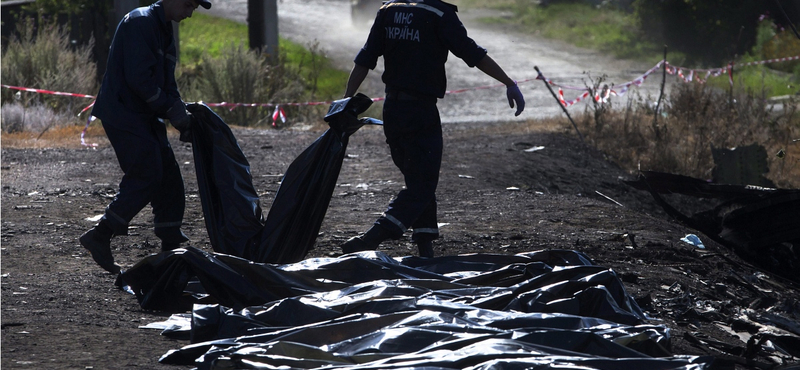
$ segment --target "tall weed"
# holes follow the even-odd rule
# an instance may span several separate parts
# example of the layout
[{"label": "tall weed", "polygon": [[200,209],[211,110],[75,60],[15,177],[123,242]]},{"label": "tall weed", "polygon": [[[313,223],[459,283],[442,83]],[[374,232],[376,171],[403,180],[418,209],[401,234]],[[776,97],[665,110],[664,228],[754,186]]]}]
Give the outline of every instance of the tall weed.
[{"label": "tall weed", "polygon": [[[298,74],[281,61],[272,66],[268,56],[256,51],[250,50],[240,43],[239,45],[230,45],[224,48],[220,57],[214,58],[204,53],[195,70],[182,72],[179,81],[184,101],[197,101],[201,100],[217,102],[248,103],[260,103],[293,101],[302,96],[304,89],[303,81]],[[222,119],[230,124],[244,126],[256,126],[266,124],[270,119],[273,107],[235,107],[215,109]],[[294,112],[294,107],[286,107],[285,110]]]},{"label": "tall weed", "polygon": [[[35,29],[33,20],[25,20],[19,28],[20,35],[9,42],[2,55],[2,76],[3,84],[92,95],[97,93],[96,66],[91,57],[93,42],[86,46],[73,47],[65,30],[52,23],[40,23],[40,27]],[[91,102],[84,98],[27,93],[22,92],[24,105],[44,104],[57,111],[76,113]],[[1,92],[3,104],[16,100],[16,91],[5,89]]]},{"label": "tall weed", "polygon": [[66,125],[74,122],[74,116],[63,111],[56,111],[49,107],[39,104],[34,104],[26,107],[19,103],[15,102],[11,102],[2,105],[0,109],[0,118],[2,129],[5,133],[27,132],[40,134],[52,128]]},{"label": "tall weed", "polygon": [[711,148],[729,148],[757,144],[763,146],[768,154],[769,172],[764,175],[779,187],[788,188],[800,188],[800,140],[800,115],[796,99],[785,104],[783,110],[767,104],[764,93],[737,91],[732,95],[701,84],[680,84],[675,86],[663,103],[656,121],[652,99],[644,99],[636,94],[630,96],[625,109],[603,109],[600,113],[590,108],[578,119],[579,125],[589,141],[625,168],[635,171],[639,169],[674,173],[700,178],[710,178],[714,165]]}]

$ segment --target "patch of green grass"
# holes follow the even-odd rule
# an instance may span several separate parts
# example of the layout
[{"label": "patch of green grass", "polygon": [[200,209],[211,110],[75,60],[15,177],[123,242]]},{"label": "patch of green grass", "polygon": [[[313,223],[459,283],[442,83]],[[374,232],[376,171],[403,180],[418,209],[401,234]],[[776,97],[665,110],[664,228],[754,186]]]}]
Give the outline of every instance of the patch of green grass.
[{"label": "patch of green grass", "polygon": [[[800,93],[800,84],[796,76],[791,74],[770,69],[761,65],[734,68],[734,88],[741,89],[757,96],[774,97],[774,96],[791,95]],[[730,88],[730,83],[727,75],[721,76],[709,79],[709,85],[727,90]]]},{"label": "patch of green grass", "polygon": [[181,63],[187,67],[198,63],[205,52],[212,58],[218,58],[223,48],[230,45],[247,44],[248,40],[247,25],[229,20],[200,13],[195,13],[192,18],[180,23],[180,53]]},{"label": "patch of green grass", "polygon": [[[180,48],[182,68],[193,69],[200,61],[202,56],[205,52],[210,58],[220,58],[223,49],[231,45],[247,45],[248,41],[247,25],[237,22],[204,14],[196,13],[192,18],[181,23],[180,34]],[[309,48],[280,37],[279,43],[280,52],[283,59],[292,68],[299,68],[299,74],[309,80],[317,80],[303,85],[308,86],[310,96],[322,99],[328,99],[339,96],[344,90],[348,72],[338,70],[332,67],[331,63],[318,52],[312,44]]]},{"label": "patch of green grass", "polygon": [[660,60],[661,47],[643,39],[637,31],[636,20],[633,15],[610,7],[597,8],[585,3],[559,3],[550,5],[546,7],[534,6],[521,6],[518,1],[513,21],[519,24],[525,29],[532,33],[541,35],[548,38],[562,40],[580,47],[589,48],[609,53],[619,58],[626,58],[652,60]]},{"label": "patch of green grass", "polygon": [[[663,58],[663,47],[647,40],[638,30],[638,25],[635,16],[613,7],[595,7],[585,3],[557,3],[542,7],[525,0],[461,0],[462,6],[469,7],[482,7],[509,11],[513,16],[505,18],[486,18],[484,22],[497,23],[510,23],[518,25],[524,30],[532,34],[559,40],[578,46],[605,52],[619,58],[635,59],[655,63]],[[763,92],[768,96],[796,94],[800,89],[800,80],[791,73],[780,72],[763,66],[751,66],[735,70],[735,83],[746,91],[759,94]],[[686,55],[668,50],[667,60],[674,65],[683,65]],[[709,80],[710,85],[727,89],[729,85],[727,77],[721,76]],[[741,61],[754,61],[768,58],[760,57],[747,57]]]},{"label": "patch of green grass", "polygon": [[305,46],[282,39],[280,47],[281,52],[288,64],[299,68],[300,75],[307,79],[312,87],[311,94],[315,97],[322,99],[337,99],[343,94],[346,82],[349,75],[349,71],[344,71],[334,68],[329,60],[324,57],[316,44]]}]

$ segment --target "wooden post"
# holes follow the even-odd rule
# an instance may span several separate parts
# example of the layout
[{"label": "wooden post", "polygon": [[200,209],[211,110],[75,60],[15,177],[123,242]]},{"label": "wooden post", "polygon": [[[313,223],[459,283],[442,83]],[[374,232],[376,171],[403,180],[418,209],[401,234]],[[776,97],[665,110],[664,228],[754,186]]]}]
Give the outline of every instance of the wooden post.
[{"label": "wooden post", "polygon": [[666,78],[667,58],[667,47],[665,44],[664,48],[664,52],[662,80],[660,90],[660,94],[657,103],[654,115],[654,119],[653,126],[654,132],[656,139],[660,139],[660,131],[658,127],[658,118],[660,106],[664,94],[665,82]]},{"label": "wooden post", "polygon": [[247,21],[248,25],[249,47],[254,50],[260,50],[267,54],[273,62],[277,61],[279,52],[278,29],[277,0],[248,0],[248,12]]},{"label": "wooden post", "polygon": [[558,97],[552,89],[547,81],[538,68],[538,66],[534,66],[534,68],[537,72],[537,73],[540,78],[545,84],[548,90],[549,90],[559,106],[560,106],[563,112],[565,113],[572,124],[581,141],[584,142],[584,139],[577,126],[574,121],[569,114],[565,106],[561,102]]}]

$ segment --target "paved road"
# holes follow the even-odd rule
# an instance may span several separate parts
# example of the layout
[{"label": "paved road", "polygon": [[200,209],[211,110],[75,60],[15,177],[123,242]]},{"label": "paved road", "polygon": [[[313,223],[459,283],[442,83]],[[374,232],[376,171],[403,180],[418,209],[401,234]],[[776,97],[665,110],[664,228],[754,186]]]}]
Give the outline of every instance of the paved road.
[{"label": "paved road", "polygon": [[[578,48],[559,42],[519,33],[506,26],[489,26],[476,21],[477,17],[487,14],[485,10],[467,10],[459,13],[473,39],[488,50],[491,56],[516,80],[535,78],[534,64],[549,78],[564,85],[583,86],[588,73],[593,77],[608,75],[607,81],[619,84],[630,81],[639,76],[652,66],[640,63],[615,59],[593,51]],[[279,31],[283,37],[302,44],[318,42],[326,54],[340,68],[348,70],[352,67],[352,59],[363,45],[368,32],[368,26],[355,27],[350,20],[349,0],[282,0],[278,2],[279,20]],[[526,98],[526,110],[520,117],[514,117],[513,110],[508,107],[503,87],[447,95],[439,104],[443,122],[475,122],[523,120],[563,114],[542,82],[535,80],[519,85]],[[499,84],[494,80],[475,69],[469,68],[459,59],[451,55],[448,62],[448,89],[452,90]],[[247,0],[216,0],[208,13],[242,22],[246,22]],[[382,61],[370,75],[360,91],[372,97],[383,96],[383,86],[380,80]],[[657,78],[648,80],[639,90],[643,95],[649,93],[655,97],[659,88]],[[582,111],[587,105],[581,102],[570,108],[571,113]],[[565,91],[565,98],[576,97],[580,92]]]}]

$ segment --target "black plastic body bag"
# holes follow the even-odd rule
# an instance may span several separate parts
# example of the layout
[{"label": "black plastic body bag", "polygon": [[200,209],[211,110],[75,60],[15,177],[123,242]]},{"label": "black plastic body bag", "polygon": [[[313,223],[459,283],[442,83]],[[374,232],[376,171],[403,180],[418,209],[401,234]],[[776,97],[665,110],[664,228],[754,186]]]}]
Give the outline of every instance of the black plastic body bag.
[{"label": "black plastic body bag", "polygon": [[214,254],[192,247],[148,256],[118,277],[117,285],[135,293],[143,309],[180,312],[192,309],[190,337],[192,344],[167,353],[158,361],[165,364],[197,366],[198,370],[265,368],[453,369],[496,370],[543,368],[696,370],[712,368],[713,357],[669,356],[669,329],[652,324],[612,270],[594,264],[588,257],[576,251],[554,250],[508,255],[471,255],[396,259],[375,250],[333,258],[317,258],[300,262],[312,247],[330,201],[350,135],[363,125],[380,121],[356,118],[372,101],[361,96],[333,103],[326,118],[331,127],[288,167],[268,215],[264,221],[247,162],[228,126],[204,105],[192,105],[188,108],[198,120],[191,129],[200,195]]},{"label": "black plastic body bag", "polygon": [[227,254],[262,263],[290,263],[302,260],[313,247],[337,181],[350,135],[366,124],[381,124],[381,121],[369,118],[358,119],[357,115],[364,112],[373,102],[364,95],[360,94],[354,97],[334,102],[325,118],[331,127],[295,159],[286,171],[268,214],[264,221],[258,195],[253,185],[249,164],[229,127],[213,111],[203,104],[190,104],[187,108],[197,120],[192,128],[193,152],[201,202],[211,244],[215,252]]}]

